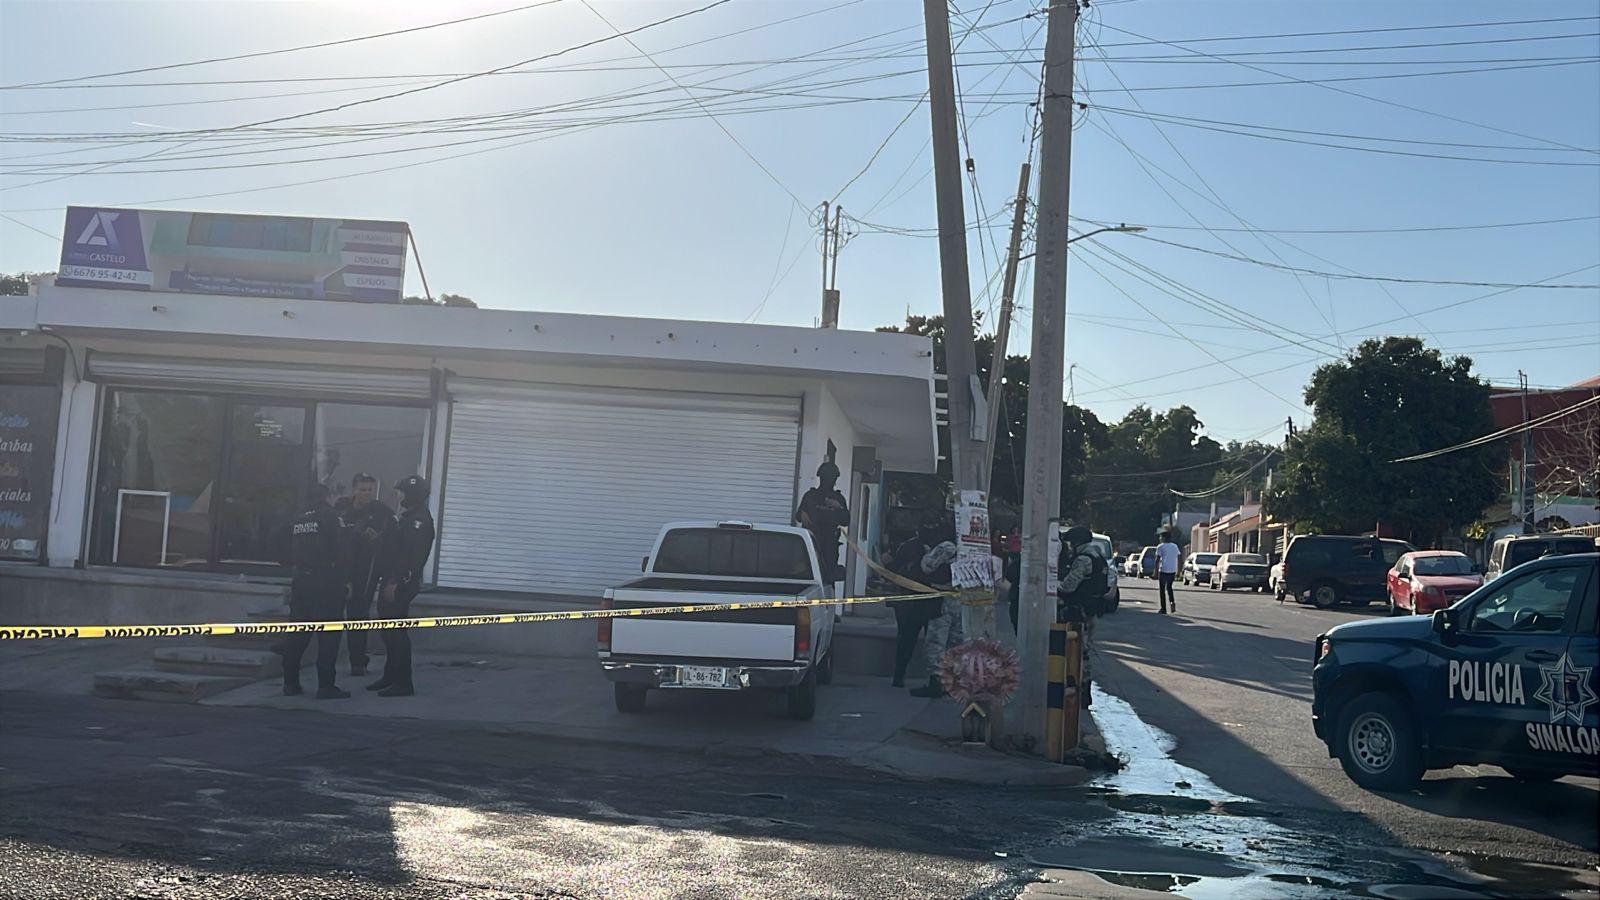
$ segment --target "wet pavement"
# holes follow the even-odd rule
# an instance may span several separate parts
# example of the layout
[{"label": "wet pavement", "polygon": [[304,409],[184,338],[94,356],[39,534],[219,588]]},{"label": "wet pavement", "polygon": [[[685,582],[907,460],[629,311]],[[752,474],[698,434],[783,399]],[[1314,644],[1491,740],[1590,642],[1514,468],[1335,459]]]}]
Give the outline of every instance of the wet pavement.
[{"label": "wet pavement", "polygon": [[[1358,897],[1592,897],[1600,895],[1600,872],[1568,864],[1559,848],[1545,860],[1507,855],[1426,852],[1455,836],[1448,829],[1420,847],[1396,835],[1391,823],[1367,812],[1386,797],[1362,797],[1363,804],[1339,804],[1300,790],[1283,790],[1283,773],[1276,760],[1245,751],[1223,754],[1259,699],[1239,699],[1232,710],[1208,717],[1200,728],[1190,716],[1171,714],[1177,699],[1161,695],[1184,682],[1155,680],[1156,687],[1126,676],[1120,648],[1138,644],[1142,593],[1136,585],[1123,602],[1135,615],[1109,618],[1100,628],[1102,672],[1108,685],[1140,685],[1143,705],[1186,727],[1189,743],[1145,721],[1149,714],[1096,686],[1094,713],[1108,749],[1128,763],[1121,772],[1092,781],[1088,797],[1114,813],[1088,827],[1070,828],[1061,844],[1031,850],[1027,857],[1051,873],[1072,870],[1091,874],[1095,881],[1072,880],[1059,895],[1041,887],[1028,891],[1039,896],[1095,896],[1096,887],[1199,898]],[[1204,660],[1208,689],[1221,707],[1236,698],[1228,690],[1271,695],[1275,704],[1300,705],[1293,676],[1278,678],[1276,658],[1231,658],[1221,637]],[[1468,842],[1507,819],[1526,821],[1515,805],[1539,805],[1540,787],[1570,793],[1589,805],[1562,809],[1546,829],[1562,835],[1576,829],[1579,852],[1583,850],[1582,820],[1595,821],[1594,795],[1579,784],[1533,786],[1520,798],[1507,798],[1498,818],[1478,819],[1459,813],[1442,821]],[[1181,645],[1194,646],[1203,639],[1194,632],[1212,617],[1255,625],[1249,611],[1179,594],[1185,616],[1151,621],[1151,628],[1179,628]],[[1182,657],[1170,656],[1140,666],[1141,674],[1203,667]],[[1310,665],[1291,646],[1281,665],[1305,678]],[[1310,756],[1302,748],[1274,749],[1299,761]],[[1205,760],[1210,773],[1180,760]],[[1309,734],[1308,708],[1298,726]],[[1214,777],[1219,771],[1227,775],[1225,788]],[[1273,732],[1295,736],[1293,726]],[[1454,777],[1476,776],[1469,768]],[[1198,749],[1187,744],[1210,740]]]}]

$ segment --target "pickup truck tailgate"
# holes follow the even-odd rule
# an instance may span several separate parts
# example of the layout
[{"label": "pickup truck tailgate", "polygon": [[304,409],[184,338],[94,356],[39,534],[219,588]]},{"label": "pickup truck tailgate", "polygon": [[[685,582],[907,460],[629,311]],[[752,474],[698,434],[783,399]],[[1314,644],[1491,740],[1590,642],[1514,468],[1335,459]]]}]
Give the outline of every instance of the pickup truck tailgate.
[{"label": "pickup truck tailgate", "polygon": [[[625,617],[613,620],[611,648],[612,656],[692,658],[727,660],[789,661],[794,659],[796,608],[780,608],[669,614],[637,618]],[[609,593],[617,609],[710,604],[727,602],[796,599],[799,595],[708,594],[704,592],[618,588]]]}]

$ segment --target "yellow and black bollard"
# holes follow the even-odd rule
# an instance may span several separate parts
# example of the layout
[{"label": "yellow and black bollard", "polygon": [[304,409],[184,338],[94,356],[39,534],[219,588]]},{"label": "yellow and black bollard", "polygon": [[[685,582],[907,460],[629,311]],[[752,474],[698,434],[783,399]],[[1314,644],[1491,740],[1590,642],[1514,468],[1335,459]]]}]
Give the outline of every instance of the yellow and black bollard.
[{"label": "yellow and black bollard", "polygon": [[1050,630],[1047,666],[1048,683],[1047,696],[1046,753],[1048,760],[1062,763],[1066,751],[1078,748],[1081,702],[1079,695],[1081,687],[1081,633],[1074,623],[1053,623]]}]

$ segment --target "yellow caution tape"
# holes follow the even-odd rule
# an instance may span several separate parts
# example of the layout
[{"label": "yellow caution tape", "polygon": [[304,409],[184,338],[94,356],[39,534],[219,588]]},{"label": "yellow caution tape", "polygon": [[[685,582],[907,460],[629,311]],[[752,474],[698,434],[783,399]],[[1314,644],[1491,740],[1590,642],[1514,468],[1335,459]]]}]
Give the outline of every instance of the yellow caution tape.
[{"label": "yellow caution tape", "polygon": [[797,599],[625,608],[391,619],[219,624],[66,626],[0,626],[0,640],[178,637],[217,635],[276,635],[307,632],[453,627],[592,619],[622,618],[727,611],[880,603],[892,601],[935,599],[955,594],[928,589],[926,593],[878,597]]},{"label": "yellow caution tape", "polygon": [[847,540],[847,544],[872,571],[889,581],[910,590],[922,592],[928,596],[957,597],[964,605],[975,606],[992,604],[996,602],[996,596],[993,590],[980,588],[957,591],[941,591],[936,588],[922,584],[888,569],[873,559],[866,550],[855,541]]}]

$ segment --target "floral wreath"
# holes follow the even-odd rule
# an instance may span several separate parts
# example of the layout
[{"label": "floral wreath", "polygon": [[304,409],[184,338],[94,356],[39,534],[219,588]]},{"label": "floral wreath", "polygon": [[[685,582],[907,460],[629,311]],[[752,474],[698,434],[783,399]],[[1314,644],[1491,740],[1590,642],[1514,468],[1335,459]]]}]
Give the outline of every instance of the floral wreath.
[{"label": "floral wreath", "polygon": [[940,658],[939,677],[946,692],[963,705],[974,701],[999,704],[1005,703],[1020,685],[1019,661],[1016,653],[991,639],[979,638],[950,648]]}]

